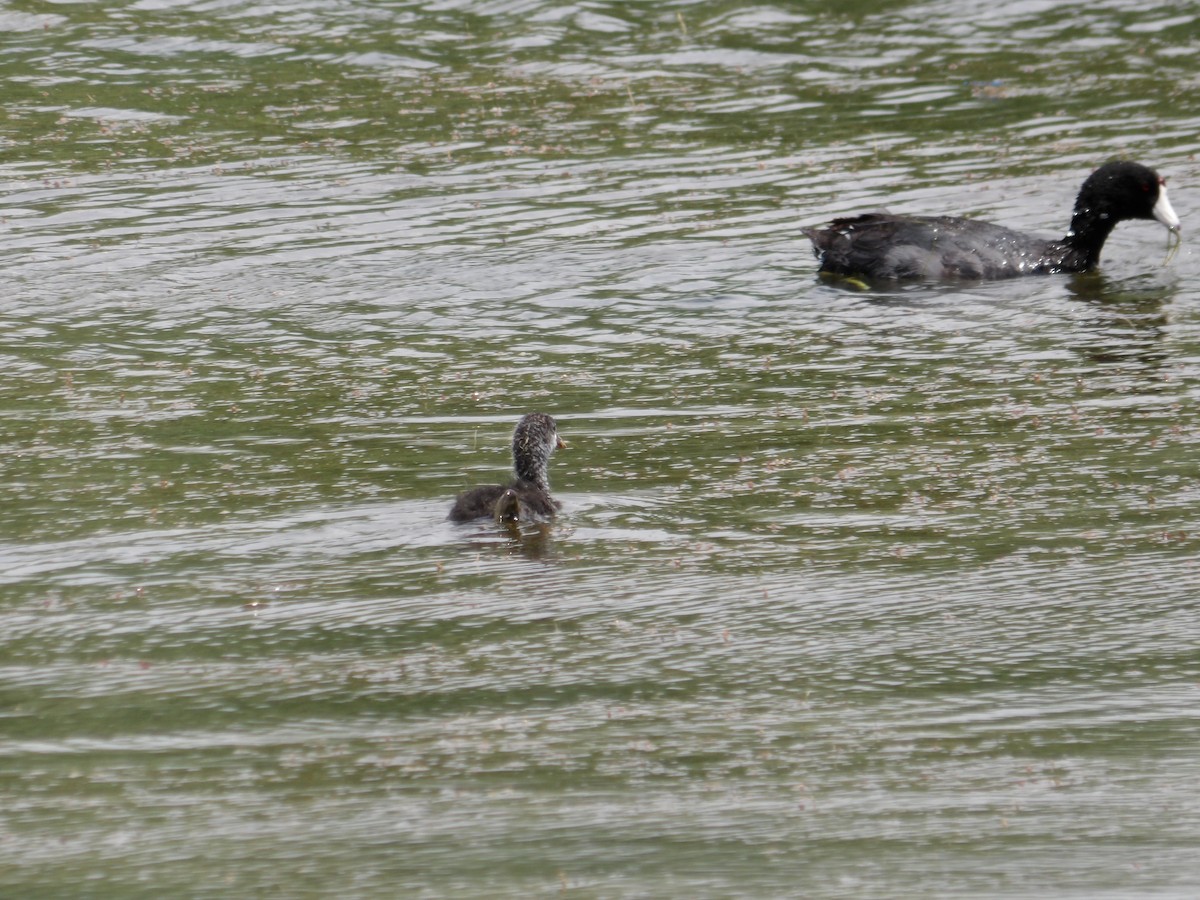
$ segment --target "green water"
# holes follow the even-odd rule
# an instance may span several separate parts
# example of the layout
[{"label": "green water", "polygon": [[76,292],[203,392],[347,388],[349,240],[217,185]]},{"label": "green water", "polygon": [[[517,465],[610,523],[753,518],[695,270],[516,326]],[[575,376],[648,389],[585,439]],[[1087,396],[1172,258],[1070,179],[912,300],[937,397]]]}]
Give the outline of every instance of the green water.
[{"label": "green water", "polygon": [[[781,3],[319,2],[0,3],[6,102],[0,115],[0,366],[0,896],[225,897],[1192,897],[1200,887],[1200,572],[1200,295],[1192,237],[1200,194],[1197,11],[1187,4]],[[1170,264],[1156,223],[1120,225],[1096,275],[981,285],[854,291],[820,282],[800,227],[861,209],[970,214],[1049,234],[1063,231],[1078,184],[1097,163],[1135,157],[1167,176],[1186,242]],[[551,462],[562,518],[518,533],[445,521],[456,491],[504,476],[514,421],[532,409],[553,413],[569,446]]]}]

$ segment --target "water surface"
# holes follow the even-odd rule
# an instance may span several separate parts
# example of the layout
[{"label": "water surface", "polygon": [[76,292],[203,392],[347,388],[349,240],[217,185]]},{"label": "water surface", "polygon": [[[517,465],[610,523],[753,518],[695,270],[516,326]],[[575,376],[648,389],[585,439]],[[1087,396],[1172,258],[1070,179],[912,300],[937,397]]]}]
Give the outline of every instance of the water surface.
[{"label": "water surface", "polygon": [[[1097,274],[982,285],[853,290],[819,281],[800,226],[870,208],[975,215],[1048,234],[1064,230],[1077,185],[1102,160],[1128,155],[1161,171],[1189,236],[1199,195],[1196,13],[1175,4],[804,3],[261,3],[226,2],[10,3],[0,9],[9,98],[0,126],[4,213],[0,412],[0,691],[0,894],[48,896],[1191,896],[1200,882],[1197,765],[1200,297],[1191,238],[1171,263],[1156,223],[1120,225]],[[514,421],[534,408],[554,413],[570,446],[551,465],[563,518],[516,533],[444,520],[458,489],[504,476]]]}]

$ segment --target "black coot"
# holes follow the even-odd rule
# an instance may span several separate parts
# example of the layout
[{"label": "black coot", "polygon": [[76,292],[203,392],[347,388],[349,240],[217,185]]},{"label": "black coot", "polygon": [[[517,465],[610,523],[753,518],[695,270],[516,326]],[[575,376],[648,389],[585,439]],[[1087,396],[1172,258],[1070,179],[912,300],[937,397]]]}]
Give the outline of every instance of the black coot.
[{"label": "black coot", "polygon": [[1103,245],[1116,223],[1129,219],[1156,219],[1177,235],[1181,224],[1170,204],[1164,179],[1148,168],[1133,162],[1121,161],[1106,163],[1086,179],[1079,193],[1067,236],[1057,240],[1041,238],[992,224],[956,217],[903,216],[879,213],[836,219],[826,228],[804,229],[821,261],[820,272],[872,280],[900,280],[919,279],[941,281],[997,279],[1027,275],[1089,271],[1097,265]]},{"label": "black coot", "polygon": [[452,521],[463,522],[490,516],[498,522],[525,521],[541,521],[552,519],[562,505],[551,497],[548,476],[548,462],[554,450],[566,446],[558,435],[556,422],[551,416],[541,413],[529,413],[521,419],[514,432],[512,447],[515,477],[509,484],[480,486],[467,490],[457,497],[449,517]]}]

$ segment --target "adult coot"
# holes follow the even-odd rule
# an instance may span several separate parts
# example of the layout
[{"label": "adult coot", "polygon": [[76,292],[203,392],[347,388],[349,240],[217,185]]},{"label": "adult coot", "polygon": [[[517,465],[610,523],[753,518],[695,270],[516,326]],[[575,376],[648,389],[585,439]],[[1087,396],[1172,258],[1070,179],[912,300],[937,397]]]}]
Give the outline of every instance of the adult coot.
[{"label": "adult coot", "polygon": [[997,279],[1027,275],[1089,271],[1096,266],[1104,243],[1117,222],[1129,219],[1156,219],[1177,235],[1181,224],[1169,201],[1164,179],[1151,169],[1134,162],[1120,161],[1105,164],[1086,179],[1076,201],[1069,231],[1061,240],[1044,239],[988,223],[956,217],[905,216],[877,213],[833,220],[827,228],[804,229],[821,261],[820,272],[876,280],[926,279],[943,281]]},{"label": "adult coot", "polygon": [[515,477],[508,485],[487,485],[469,489],[458,496],[449,516],[452,521],[463,522],[490,516],[498,522],[523,521],[543,521],[554,517],[562,505],[551,497],[548,476],[548,461],[554,450],[566,446],[558,435],[556,421],[550,416],[541,412],[524,415],[515,428],[512,445]]}]

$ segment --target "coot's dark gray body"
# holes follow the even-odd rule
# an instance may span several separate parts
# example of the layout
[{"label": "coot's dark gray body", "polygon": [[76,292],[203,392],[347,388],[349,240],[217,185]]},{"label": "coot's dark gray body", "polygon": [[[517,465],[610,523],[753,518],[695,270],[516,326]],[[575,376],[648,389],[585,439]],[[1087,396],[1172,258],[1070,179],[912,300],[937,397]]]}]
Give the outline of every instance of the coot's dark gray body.
[{"label": "coot's dark gray body", "polygon": [[1168,201],[1165,183],[1153,170],[1133,162],[1114,162],[1101,167],[1085,181],[1076,202],[1069,232],[1061,240],[1045,239],[989,223],[955,217],[904,216],[878,213],[834,220],[827,228],[805,229],[821,262],[820,272],[877,280],[913,280],[950,281],[998,279],[1029,275],[1088,271],[1096,266],[1105,241],[1117,222],[1129,219],[1155,219],[1177,233],[1181,223]]},{"label": "coot's dark gray body", "polygon": [[556,422],[551,416],[541,413],[531,413],[521,419],[514,432],[512,447],[515,479],[505,485],[487,485],[469,489],[458,496],[448,517],[453,521],[462,522],[491,517],[499,522],[518,521],[545,521],[553,518],[562,505],[551,496],[548,478],[548,463],[553,450],[566,446],[558,435]]},{"label": "coot's dark gray body", "polygon": [[457,497],[448,518],[455,522],[464,522],[482,518],[492,518],[499,523],[523,521],[547,521],[554,518],[562,505],[550,495],[547,487],[516,479],[506,485],[488,485],[476,487],[464,492]]}]

